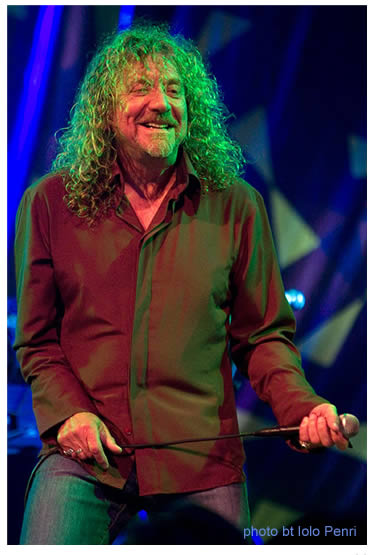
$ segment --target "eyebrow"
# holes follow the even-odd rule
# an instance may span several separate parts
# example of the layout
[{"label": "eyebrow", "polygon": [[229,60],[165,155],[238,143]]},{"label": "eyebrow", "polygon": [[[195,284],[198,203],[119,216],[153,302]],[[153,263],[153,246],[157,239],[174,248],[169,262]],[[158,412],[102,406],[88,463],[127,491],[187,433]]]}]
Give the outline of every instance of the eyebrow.
[{"label": "eyebrow", "polygon": [[170,84],[174,84],[182,86],[182,81],[178,78],[177,78],[173,77],[175,78],[170,78],[167,82],[168,86]]},{"label": "eyebrow", "polygon": [[138,84],[145,84],[150,83],[150,79],[143,77],[139,77],[137,78],[133,78],[133,79],[128,81],[127,85],[130,87],[135,85]]},{"label": "eyebrow", "polygon": [[[133,79],[128,80],[127,85],[128,87],[132,87],[138,84],[147,84],[151,82],[151,79],[150,79],[143,76],[138,78],[134,77]],[[182,86],[182,82],[180,78],[174,77],[169,77],[167,80],[165,79],[166,84],[174,84]]]}]

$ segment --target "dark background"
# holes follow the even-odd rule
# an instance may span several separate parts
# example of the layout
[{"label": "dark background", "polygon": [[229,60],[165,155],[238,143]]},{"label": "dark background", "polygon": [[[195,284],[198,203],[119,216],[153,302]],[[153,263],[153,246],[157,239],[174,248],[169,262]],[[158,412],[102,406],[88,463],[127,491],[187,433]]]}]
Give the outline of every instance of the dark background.
[{"label": "dark background", "polygon": [[[39,448],[28,388],[24,385],[11,348],[16,314],[13,250],[15,212],[24,189],[49,170],[55,151],[54,133],[66,124],[76,88],[98,43],[105,33],[130,24],[132,18],[146,16],[156,21],[168,21],[173,29],[194,40],[208,60],[224,92],[224,101],[232,113],[230,132],[241,143],[249,160],[244,177],[264,195],[271,220],[286,290],[297,289],[307,297],[305,307],[296,313],[298,322],[297,340],[302,352],[306,375],[319,394],[328,398],[343,412],[355,413],[361,421],[361,432],[353,441],[354,448],[341,452],[331,449],[320,455],[304,455],[291,451],[281,439],[246,441],[248,486],[253,526],[262,529],[294,525],[294,537],[262,537],[258,542],[282,543],[361,544],[366,542],[366,212],[366,6],[8,6],[8,331],[9,529],[8,544],[18,543],[25,485]],[[247,382],[241,383],[237,395],[241,431],[275,424],[271,410],[256,398]],[[356,536],[324,536],[324,525],[356,530]],[[298,537],[298,526],[319,528],[320,536]]]}]

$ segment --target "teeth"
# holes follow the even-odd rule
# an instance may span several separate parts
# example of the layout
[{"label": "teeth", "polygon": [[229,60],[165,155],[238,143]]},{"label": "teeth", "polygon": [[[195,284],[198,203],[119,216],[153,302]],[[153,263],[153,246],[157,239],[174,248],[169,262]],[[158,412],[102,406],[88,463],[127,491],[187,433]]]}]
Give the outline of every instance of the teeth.
[{"label": "teeth", "polygon": [[164,129],[165,127],[165,129],[169,127],[168,125],[154,124],[147,123],[143,124],[144,126],[152,128]]}]

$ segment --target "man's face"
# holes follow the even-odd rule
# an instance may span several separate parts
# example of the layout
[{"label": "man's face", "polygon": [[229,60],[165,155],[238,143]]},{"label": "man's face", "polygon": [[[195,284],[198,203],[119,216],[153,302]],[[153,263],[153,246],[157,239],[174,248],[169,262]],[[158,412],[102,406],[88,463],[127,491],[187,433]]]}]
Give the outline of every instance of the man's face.
[{"label": "man's face", "polygon": [[187,108],[183,84],[175,67],[170,63],[158,58],[154,61],[150,58],[146,66],[139,62],[132,67],[127,76],[122,91],[119,96],[119,101],[115,116],[114,123],[120,145],[125,154],[143,163],[149,163],[152,158],[161,158],[170,164],[175,163],[179,147],[186,136],[187,128]]}]

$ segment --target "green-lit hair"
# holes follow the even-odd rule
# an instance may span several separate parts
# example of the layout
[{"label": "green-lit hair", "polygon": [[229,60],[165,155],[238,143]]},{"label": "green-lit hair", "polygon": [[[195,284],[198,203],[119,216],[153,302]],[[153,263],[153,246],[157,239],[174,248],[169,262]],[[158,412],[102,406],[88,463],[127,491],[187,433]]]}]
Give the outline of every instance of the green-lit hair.
[{"label": "green-lit hair", "polygon": [[235,177],[240,176],[245,161],[240,146],[228,136],[226,122],[229,115],[214,77],[208,73],[200,53],[193,43],[180,35],[170,35],[167,25],[139,23],[124,31],[108,36],[91,61],[76,97],[76,101],[71,111],[71,120],[59,138],[59,152],[51,167],[53,171],[62,172],[65,181],[66,191],[65,201],[71,210],[81,217],[86,217],[91,223],[115,205],[118,191],[112,176],[112,168],[117,156],[115,133],[111,124],[117,103],[120,86],[125,75],[125,68],[139,61],[145,62],[149,56],[160,55],[175,66],[184,84],[188,113],[188,132],[184,143],[184,147],[192,162],[201,182],[202,191],[226,189]]}]

